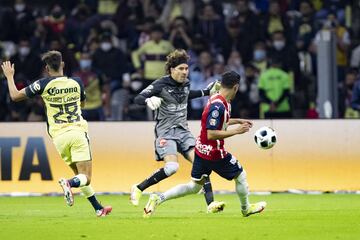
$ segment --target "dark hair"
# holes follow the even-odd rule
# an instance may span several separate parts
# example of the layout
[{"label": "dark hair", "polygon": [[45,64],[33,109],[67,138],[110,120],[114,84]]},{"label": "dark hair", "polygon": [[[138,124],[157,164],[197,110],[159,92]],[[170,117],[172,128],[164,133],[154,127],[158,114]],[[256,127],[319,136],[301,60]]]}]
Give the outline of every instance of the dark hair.
[{"label": "dark hair", "polygon": [[59,51],[51,50],[53,51],[49,51],[42,55],[42,61],[44,61],[46,65],[50,68],[55,71],[59,71],[62,60],[62,56],[60,52]]},{"label": "dark hair", "polygon": [[167,60],[165,64],[165,67],[166,73],[170,74],[170,69],[175,67],[179,65],[184,63],[187,64],[190,58],[186,51],[182,49],[176,49],[168,55],[166,56]]},{"label": "dark hair", "polygon": [[230,89],[231,88],[237,84],[241,83],[240,82],[240,78],[241,78],[239,74],[234,71],[226,71],[228,72],[224,72],[221,77],[221,83],[222,87]]}]

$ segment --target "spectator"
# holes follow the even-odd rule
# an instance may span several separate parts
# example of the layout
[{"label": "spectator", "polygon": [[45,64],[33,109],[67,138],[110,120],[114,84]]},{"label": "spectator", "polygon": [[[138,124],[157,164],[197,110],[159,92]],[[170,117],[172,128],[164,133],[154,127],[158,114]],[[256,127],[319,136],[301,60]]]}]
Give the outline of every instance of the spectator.
[{"label": "spectator", "polygon": [[[214,75],[213,68],[213,64],[212,57],[210,52],[205,50],[201,52],[199,56],[198,63],[191,66],[189,70],[189,74],[190,84],[191,89],[204,89],[211,82],[215,80]],[[199,98],[191,100],[189,115],[189,119],[200,119],[204,107],[206,103],[208,98],[204,97],[205,98]]]},{"label": "spectator", "polygon": [[187,50],[191,47],[192,43],[191,37],[192,38],[189,26],[187,21],[185,17],[179,16],[174,19],[173,22],[170,27],[170,33],[169,40],[176,49],[183,49]]},{"label": "spectator", "polygon": [[360,116],[360,112],[356,111],[357,110],[352,109],[351,104],[353,91],[355,84],[356,81],[359,77],[359,73],[357,69],[353,68],[348,70],[345,77],[345,81],[343,86],[341,89],[339,96],[340,103],[339,106],[340,110],[339,112],[339,116],[345,118],[359,118]]},{"label": "spectator", "polygon": [[221,46],[224,39],[225,33],[226,35],[225,28],[226,30],[224,21],[214,10],[213,6],[210,4],[205,4],[201,12],[198,23],[196,27],[195,32],[200,34],[204,37],[208,39],[211,47],[211,49],[217,49]]},{"label": "spectator", "polygon": [[260,98],[260,118],[291,118],[290,97],[290,77],[286,72],[281,69],[281,64],[279,59],[271,59],[270,67],[261,74],[258,85]]},{"label": "spectator", "polygon": [[86,100],[85,105],[82,109],[83,117],[88,121],[105,121],[105,116],[110,117],[110,88],[108,82],[92,69],[92,61],[91,57],[89,53],[83,52],[80,57],[79,62],[80,69],[73,74],[73,76],[78,77],[82,80],[84,85],[87,96]]},{"label": "spectator", "polygon": [[173,50],[172,44],[168,41],[162,39],[164,33],[163,28],[159,25],[155,25],[151,32],[151,40],[147,42],[138,49],[132,52],[132,61],[134,66],[137,70],[147,81],[145,86],[152,84],[150,83],[166,73],[165,72],[164,65],[166,60],[166,56]]},{"label": "spectator", "polygon": [[165,5],[163,9],[162,13],[158,22],[162,24],[165,29],[168,29],[169,25],[168,24],[172,22],[176,17],[182,16],[186,19],[191,22],[193,19],[195,6],[194,5],[194,1],[192,0],[168,0]]},{"label": "spectator", "polygon": [[104,80],[110,83],[111,95],[111,120],[124,120],[124,113],[128,99],[128,91],[123,88],[123,75],[130,71],[126,58],[122,51],[114,47],[113,46],[111,33],[105,32],[101,37],[100,48],[98,48],[92,57],[92,66],[104,76]]},{"label": "spectator", "polygon": [[263,17],[262,22],[261,24],[263,29],[268,37],[266,38],[269,38],[274,32],[281,31],[287,34],[286,37],[287,40],[291,41],[291,33],[290,28],[289,21],[287,17],[281,13],[280,5],[278,1],[279,0],[270,0],[269,7],[269,12]]},{"label": "spectator", "polygon": [[223,41],[222,40],[221,47],[221,51],[225,58],[226,59],[228,59],[232,51],[234,50],[238,51],[243,58],[244,62],[246,63],[252,60],[252,51],[254,42],[250,35],[243,30],[243,25],[235,18],[231,18],[227,25],[227,31]]},{"label": "spectator", "polygon": [[292,79],[292,82],[298,83],[298,79],[294,79],[294,76],[299,76],[300,71],[299,66],[299,59],[295,48],[287,42],[283,32],[279,31],[273,32],[272,39],[271,47],[268,52],[268,55],[270,59],[277,59],[281,61],[280,63],[282,67],[283,70],[289,73]]},{"label": "spectator", "polygon": [[12,57],[10,61],[16,66],[15,79],[18,74],[20,74],[24,77],[27,84],[39,78],[42,72],[43,66],[42,62],[38,54],[33,52],[30,45],[29,41],[24,39],[19,42],[18,46],[18,50],[16,55]]},{"label": "spectator", "polygon": [[245,66],[245,75],[240,80],[240,86],[235,98],[232,102],[232,116],[240,118],[259,118],[259,105],[258,80],[258,70],[252,65],[250,64]]},{"label": "spectator", "polygon": [[355,83],[354,84],[352,92],[351,101],[351,106],[353,110],[357,111],[358,114],[356,115],[360,115],[360,79],[357,79]]},{"label": "spectator", "polygon": [[265,71],[267,67],[267,52],[265,43],[261,41],[260,41],[255,44],[253,52],[253,59],[252,63],[261,73]]}]

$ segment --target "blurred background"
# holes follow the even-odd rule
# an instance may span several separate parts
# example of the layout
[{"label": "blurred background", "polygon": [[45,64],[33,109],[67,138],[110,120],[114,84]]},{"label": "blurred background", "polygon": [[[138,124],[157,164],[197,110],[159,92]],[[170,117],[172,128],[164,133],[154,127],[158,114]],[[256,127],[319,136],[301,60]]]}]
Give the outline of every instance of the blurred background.
[{"label": "blurred background", "polygon": [[[134,97],[154,80],[164,75],[164,64],[168,53],[176,48],[186,49],[191,57],[189,78],[193,89],[200,89],[218,78],[224,70],[234,70],[242,76],[241,86],[232,107],[232,117],[257,119],[268,118],[306,119],[325,118],[359,118],[360,102],[360,89],[356,90],[359,77],[360,55],[360,0],[238,0],[80,0],[66,1],[14,0],[2,0],[0,4],[0,61],[9,60],[15,63],[16,71],[15,78],[17,87],[21,89],[37,79],[45,76],[44,67],[40,59],[42,53],[49,50],[57,50],[63,53],[66,76],[80,76],[84,83],[88,97],[83,117],[90,121],[141,121],[152,120],[152,114],[147,112],[146,108],[133,103]],[[41,98],[19,103],[10,102],[5,80],[0,83],[0,121],[6,122],[23,121],[45,121]],[[207,98],[193,100],[189,105],[189,119],[199,119]],[[0,79],[5,77],[0,72]]]}]

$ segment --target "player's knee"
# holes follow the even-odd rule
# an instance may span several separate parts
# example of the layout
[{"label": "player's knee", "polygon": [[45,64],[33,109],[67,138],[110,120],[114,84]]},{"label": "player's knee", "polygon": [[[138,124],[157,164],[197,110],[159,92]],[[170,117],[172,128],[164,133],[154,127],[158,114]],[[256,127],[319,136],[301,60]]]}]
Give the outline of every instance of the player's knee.
[{"label": "player's knee", "polygon": [[243,185],[247,185],[247,175],[245,170],[243,170],[241,174],[235,179],[236,182]]},{"label": "player's knee", "polygon": [[202,185],[193,181],[190,181],[188,185],[190,187],[191,191],[191,193],[197,193],[201,190],[202,186]]},{"label": "player's knee", "polygon": [[167,162],[164,167],[165,174],[168,176],[170,176],[174,174],[178,171],[179,167],[179,163],[177,162]]},{"label": "player's knee", "polygon": [[90,185],[91,181],[91,176],[87,174],[86,173],[87,181],[86,186]]}]

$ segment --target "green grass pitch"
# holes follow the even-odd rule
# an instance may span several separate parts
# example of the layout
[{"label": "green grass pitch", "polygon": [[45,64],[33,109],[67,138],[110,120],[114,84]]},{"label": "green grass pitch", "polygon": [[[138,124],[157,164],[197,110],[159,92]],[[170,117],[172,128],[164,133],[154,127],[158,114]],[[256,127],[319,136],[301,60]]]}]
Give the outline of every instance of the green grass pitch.
[{"label": "green grass pitch", "polygon": [[205,204],[203,196],[195,195],[169,201],[158,207],[156,213],[149,219],[142,219],[142,209],[148,199],[147,195],[143,196],[140,207],[134,207],[129,204],[127,196],[110,195],[97,197],[105,204],[110,204],[114,207],[112,214],[105,218],[96,218],[88,202],[81,196],[75,196],[75,205],[71,207],[66,207],[62,197],[0,197],[0,240],[7,240],[24,239],[28,240],[83,239],[115,239],[119,240],[128,239],[153,239],[160,240],[164,239],[234,240],[271,239],[312,240],[349,239],[353,240],[360,239],[360,195],[342,194],[305,195],[285,194],[275,194],[262,196],[254,195],[249,196],[252,202],[263,200],[267,201],[268,205],[264,212],[247,218],[242,217],[239,208],[239,204],[236,194],[216,195],[216,200],[224,200],[227,204],[224,212],[216,214],[206,214],[205,209]]}]

